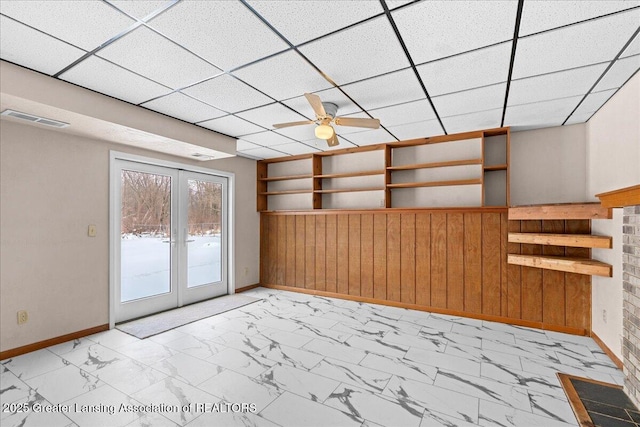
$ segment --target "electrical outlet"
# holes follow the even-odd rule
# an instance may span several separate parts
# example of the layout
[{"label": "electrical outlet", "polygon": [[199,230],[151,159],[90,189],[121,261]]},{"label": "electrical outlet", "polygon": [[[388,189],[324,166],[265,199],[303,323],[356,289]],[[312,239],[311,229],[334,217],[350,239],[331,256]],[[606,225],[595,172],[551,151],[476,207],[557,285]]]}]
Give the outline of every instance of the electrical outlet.
[{"label": "electrical outlet", "polygon": [[380,201],[379,206],[383,208],[385,207],[385,199],[380,199]]},{"label": "electrical outlet", "polygon": [[17,323],[19,324],[23,324],[27,322],[28,320],[28,314],[26,310],[22,310],[17,312]]},{"label": "electrical outlet", "polygon": [[607,312],[604,308],[602,311],[602,318],[604,323],[607,323]]},{"label": "electrical outlet", "polygon": [[88,236],[91,237],[96,237],[97,233],[97,230],[96,225],[91,224],[91,225],[88,226]]}]

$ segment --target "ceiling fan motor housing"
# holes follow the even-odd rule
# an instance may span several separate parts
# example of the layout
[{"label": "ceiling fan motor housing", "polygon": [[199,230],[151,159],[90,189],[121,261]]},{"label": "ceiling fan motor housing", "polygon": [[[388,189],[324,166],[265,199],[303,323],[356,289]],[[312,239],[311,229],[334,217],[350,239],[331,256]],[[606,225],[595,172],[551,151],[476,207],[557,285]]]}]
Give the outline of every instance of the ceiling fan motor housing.
[{"label": "ceiling fan motor housing", "polygon": [[327,116],[329,116],[332,120],[336,117],[338,109],[338,107],[336,104],[328,102],[322,102],[322,104],[325,110]]}]

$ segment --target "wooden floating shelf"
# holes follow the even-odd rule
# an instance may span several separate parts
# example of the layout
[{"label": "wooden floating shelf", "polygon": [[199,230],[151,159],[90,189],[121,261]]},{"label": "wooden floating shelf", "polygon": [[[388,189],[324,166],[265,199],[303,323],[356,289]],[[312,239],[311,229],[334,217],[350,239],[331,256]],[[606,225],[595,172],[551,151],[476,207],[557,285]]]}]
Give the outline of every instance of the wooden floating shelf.
[{"label": "wooden floating shelf", "polygon": [[376,191],[384,191],[385,189],[384,187],[381,187],[377,188],[358,188],[338,189],[334,189],[316,190],[312,191],[315,193],[328,194],[333,193],[354,192]]},{"label": "wooden floating shelf", "polygon": [[353,172],[347,173],[325,174],[318,175],[312,176],[315,178],[341,178],[356,177],[376,175],[381,175],[385,173],[385,170],[370,170],[368,171]]},{"label": "wooden floating shelf", "polygon": [[431,168],[446,167],[460,166],[482,164],[482,158],[476,159],[461,160],[451,161],[444,161],[440,162],[424,163],[403,165],[391,166],[387,167],[387,170],[395,171],[398,170],[411,170]]},{"label": "wooden floating shelf", "polygon": [[436,181],[428,182],[419,182],[399,183],[395,183],[387,184],[387,188],[409,188],[426,187],[445,186],[468,185],[477,185],[482,184],[482,179],[467,179],[465,180]]},{"label": "wooden floating shelf", "polygon": [[612,209],[603,207],[598,203],[585,203],[583,204],[567,204],[522,206],[509,208],[508,220],[555,220],[600,219],[612,219]]},{"label": "wooden floating shelf", "polygon": [[606,277],[612,277],[612,266],[605,263],[587,258],[576,258],[572,257],[532,255],[508,254],[508,263],[511,264],[529,267],[589,275],[596,275]]},{"label": "wooden floating shelf", "polygon": [[277,195],[298,194],[306,194],[311,193],[314,191],[310,189],[306,189],[304,190],[290,190],[263,192],[258,193],[259,195],[270,196]]},{"label": "wooden floating shelf", "polygon": [[602,236],[582,234],[562,234],[540,233],[508,233],[508,242],[513,243],[549,245],[572,247],[593,248],[612,248],[612,238],[608,236]]},{"label": "wooden floating shelf", "polygon": [[313,178],[313,174],[304,174],[302,175],[297,175],[279,176],[263,178],[259,178],[259,181],[267,182],[278,181],[291,180],[302,179],[306,179]]},{"label": "wooden floating shelf", "polygon": [[496,165],[484,166],[484,171],[496,171],[507,170],[507,164],[499,164],[501,165]]},{"label": "wooden floating shelf", "polygon": [[631,206],[640,204],[640,185],[636,185],[604,193],[601,193],[596,195],[600,200],[602,205],[607,208],[618,207]]}]

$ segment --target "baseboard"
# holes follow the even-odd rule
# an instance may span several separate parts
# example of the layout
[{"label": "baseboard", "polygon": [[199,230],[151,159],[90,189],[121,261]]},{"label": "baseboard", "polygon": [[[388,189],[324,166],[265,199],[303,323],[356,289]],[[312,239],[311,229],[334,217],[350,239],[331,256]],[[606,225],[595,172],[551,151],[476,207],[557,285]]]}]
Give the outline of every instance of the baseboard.
[{"label": "baseboard", "polygon": [[0,352],[0,360],[4,360],[51,346],[72,340],[80,338],[104,331],[109,330],[109,324],[105,324],[56,337],[34,343]]},{"label": "baseboard", "polygon": [[609,356],[619,369],[623,369],[623,363],[612,351],[597,335],[596,333],[592,331],[591,333],[591,337],[605,353]]},{"label": "baseboard", "polygon": [[557,325],[552,325],[538,322],[499,316],[473,313],[408,303],[398,302],[373,298],[342,294],[338,293],[286,286],[281,285],[261,284],[260,286],[267,288],[296,292],[327,297],[338,298],[360,302],[404,308],[441,314],[491,321],[501,323],[552,331],[584,336],[589,334],[586,329]]},{"label": "baseboard", "polygon": [[249,285],[239,288],[238,287],[235,291],[235,293],[239,293],[247,291],[261,286],[259,283],[257,284]]}]

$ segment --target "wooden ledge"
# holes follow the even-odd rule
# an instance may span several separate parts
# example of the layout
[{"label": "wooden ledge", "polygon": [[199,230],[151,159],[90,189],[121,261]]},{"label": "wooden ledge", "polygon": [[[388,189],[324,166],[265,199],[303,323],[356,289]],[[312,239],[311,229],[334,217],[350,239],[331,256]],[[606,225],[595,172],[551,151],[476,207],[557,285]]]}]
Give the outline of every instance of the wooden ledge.
[{"label": "wooden ledge", "polygon": [[612,238],[608,236],[604,236],[584,234],[562,234],[540,233],[508,233],[508,242],[515,243],[549,245],[588,248],[612,248]]},{"label": "wooden ledge", "polygon": [[576,258],[572,257],[531,255],[508,254],[508,263],[511,264],[544,269],[589,275],[596,275],[606,277],[612,277],[612,266],[605,263],[587,258]]},{"label": "wooden ledge", "polygon": [[509,208],[508,220],[569,220],[592,219],[612,219],[612,212],[610,208],[604,207],[598,203],[577,203],[575,204],[561,204],[541,205],[521,206]]},{"label": "wooden ledge", "polygon": [[600,200],[603,207],[608,208],[615,208],[629,206],[640,205],[640,184],[638,185],[632,186],[608,192],[602,193],[596,195]]}]

